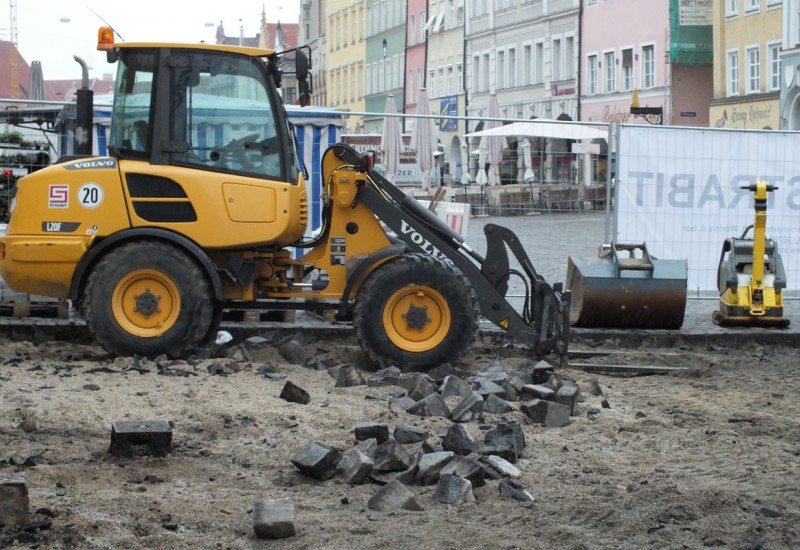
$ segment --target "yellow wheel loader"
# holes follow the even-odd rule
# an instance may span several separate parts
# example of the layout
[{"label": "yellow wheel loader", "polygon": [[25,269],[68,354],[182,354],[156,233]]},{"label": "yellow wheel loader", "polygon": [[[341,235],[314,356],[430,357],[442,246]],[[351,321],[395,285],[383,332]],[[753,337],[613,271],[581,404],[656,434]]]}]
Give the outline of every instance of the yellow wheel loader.
[{"label": "yellow wheel loader", "polygon": [[[472,342],[482,315],[540,356],[556,353],[566,361],[570,294],[542,280],[512,231],[492,224],[486,227],[488,257],[481,257],[451,228],[372,169],[370,155],[360,155],[347,145],[334,145],[323,154],[322,231],[306,239],[309,199],[295,143],[278,91],[287,52],[212,44],[114,43],[110,30],[101,30],[99,47],[118,65],[107,157],[69,159],[23,178],[16,188],[6,234],[0,241],[0,274],[14,290],[71,300],[97,341],[112,354],[184,356],[215,337],[224,310],[334,310],[340,319],[351,320],[360,344],[375,362],[423,368],[458,360]],[[521,313],[505,299],[510,276],[522,277],[528,290]],[[302,50],[292,50],[303,97],[309,90],[307,58]],[[508,249],[516,256],[523,272],[509,267]]]}]

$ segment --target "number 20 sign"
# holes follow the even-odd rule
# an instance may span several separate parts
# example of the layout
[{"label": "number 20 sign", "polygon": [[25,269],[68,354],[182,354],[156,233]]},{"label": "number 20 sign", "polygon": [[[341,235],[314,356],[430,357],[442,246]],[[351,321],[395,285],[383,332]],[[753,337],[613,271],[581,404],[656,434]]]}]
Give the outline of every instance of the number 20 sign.
[{"label": "number 20 sign", "polygon": [[91,209],[98,207],[103,202],[104,196],[103,190],[101,186],[95,183],[87,183],[80,187],[78,194],[78,201],[81,206]]}]

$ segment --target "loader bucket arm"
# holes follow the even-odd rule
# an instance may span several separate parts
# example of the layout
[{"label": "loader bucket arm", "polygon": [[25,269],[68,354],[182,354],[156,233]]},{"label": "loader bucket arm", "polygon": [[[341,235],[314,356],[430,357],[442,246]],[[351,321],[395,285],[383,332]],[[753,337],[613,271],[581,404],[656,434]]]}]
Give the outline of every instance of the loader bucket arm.
[{"label": "loader bucket arm", "polygon": [[538,273],[515,233],[506,227],[488,223],[484,228],[487,241],[487,255],[481,269],[482,274],[493,284],[496,290],[504,296],[507,292],[509,276],[512,272],[509,267],[508,250],[510,250],[524,271],[526,288],[531,290],[532,304],[524,306],[523,316],[528,324],[533,327],[537,340],[533,345],[534,349],[557,350],[560,341],[568,342],[569,336],[570,293],[562,290],[561,282],[552,286]]}]

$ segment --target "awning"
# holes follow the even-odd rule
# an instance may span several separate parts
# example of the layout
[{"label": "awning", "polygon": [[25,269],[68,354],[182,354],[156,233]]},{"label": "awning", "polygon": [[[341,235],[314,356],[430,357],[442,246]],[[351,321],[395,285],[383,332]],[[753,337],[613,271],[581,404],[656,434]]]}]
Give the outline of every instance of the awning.
[{"label": "awning", "polygon": [[537,119],[529,121],[521,121],[508,124],[499,127],[466,134],[467,137],[490,137],[494,136],[513,137],[541,137],[561,139],[583,140],[588,139],[608,139],[608,131],[574,122],[563,122],[546,119]]}]

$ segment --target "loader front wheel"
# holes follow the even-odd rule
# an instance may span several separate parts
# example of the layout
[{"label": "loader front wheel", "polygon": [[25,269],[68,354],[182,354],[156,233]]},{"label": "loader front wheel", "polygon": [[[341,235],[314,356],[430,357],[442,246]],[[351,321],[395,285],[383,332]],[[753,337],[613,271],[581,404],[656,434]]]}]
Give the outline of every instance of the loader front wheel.
[{"label": "loader front wheel", "polygon": [[97,341],[109,352],[118,355],[139,355],[150,357],[165,354],[175,357],[186,356],[199,345],[210,332],[216,319],[213,299],[208,281],[195,262],[174,246],[158,242],[138,242],[121,246],[100,260],[89,277],[84,294],[83,308],[88,327]]},{"label": "loader front wheel", "polygon": [[381,266],[368,277],[358,294],[353,313],[353,321],[359,343],[369,356],[380,365],[408,366],[418,368],[429,368],[445,362],[455,363],[472,343],[477,328],[478,308],[475,291],[459,270],[432,256],[409,253]]}]

